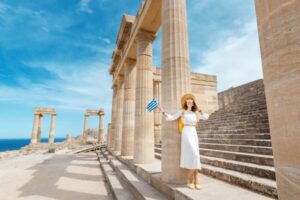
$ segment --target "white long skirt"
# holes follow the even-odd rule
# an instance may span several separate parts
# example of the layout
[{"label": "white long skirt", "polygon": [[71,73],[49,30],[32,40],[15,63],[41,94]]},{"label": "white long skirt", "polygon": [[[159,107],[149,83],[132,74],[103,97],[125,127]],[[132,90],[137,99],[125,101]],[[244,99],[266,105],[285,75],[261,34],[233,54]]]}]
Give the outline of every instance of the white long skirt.
[{"label": "white long skirt", "polygon": [[181,137],[181,149],[180,166],[181,168],[194,169],[201,169],[200,157],[199,150],[198,136],[197,135],[196,128],[192,126],[184,126]]}]

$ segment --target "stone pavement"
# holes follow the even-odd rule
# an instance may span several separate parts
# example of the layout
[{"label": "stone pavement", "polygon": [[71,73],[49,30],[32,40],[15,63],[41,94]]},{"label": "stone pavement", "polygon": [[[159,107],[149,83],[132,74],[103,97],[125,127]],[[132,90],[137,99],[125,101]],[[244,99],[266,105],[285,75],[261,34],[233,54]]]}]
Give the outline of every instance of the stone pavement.
[{"label": "stone pavement", "polygon": [[106,187],[103,176],[99,167],[99,163],[95,153],[68,154],[67,152],[59,152],[54,154],[42,154],[23,156],[0,161],[0,199],[11,200],[17,199],[28,200],[75,200],[87,199],[110,200],[112,198]]}]

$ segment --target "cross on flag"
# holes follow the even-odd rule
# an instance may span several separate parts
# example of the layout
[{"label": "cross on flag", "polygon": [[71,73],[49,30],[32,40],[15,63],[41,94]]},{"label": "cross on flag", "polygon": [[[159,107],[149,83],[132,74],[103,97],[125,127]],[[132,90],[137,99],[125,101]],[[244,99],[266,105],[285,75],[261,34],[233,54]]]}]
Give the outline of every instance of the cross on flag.
[{"label": "cross on flag", "polygon": [[148,112],[150,112],[155,109],[158,105],[158,100],[157,102],[156,98],[152,98],[154,99],[148,104],[146,108]]}]

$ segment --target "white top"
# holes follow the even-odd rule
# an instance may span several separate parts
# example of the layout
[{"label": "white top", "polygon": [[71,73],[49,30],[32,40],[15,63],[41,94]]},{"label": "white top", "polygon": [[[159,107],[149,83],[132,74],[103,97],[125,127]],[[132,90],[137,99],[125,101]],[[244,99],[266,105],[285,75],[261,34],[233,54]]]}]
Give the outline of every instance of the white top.
[{"label": "white top", "polygon": [[[207,120],[209,118],[209,114],[205,113],[202,114],[198,112],[194,112],[189,110],[186,110],[184,113],[183,119],[184,125],[196,125],[196,124],[200,119],[203,120]],[[166,120],[168,121],[172,121],[177,119],[181,116],[182,112],[182,110],[178,110],[175,114],[171,115],[166,113]]]}]

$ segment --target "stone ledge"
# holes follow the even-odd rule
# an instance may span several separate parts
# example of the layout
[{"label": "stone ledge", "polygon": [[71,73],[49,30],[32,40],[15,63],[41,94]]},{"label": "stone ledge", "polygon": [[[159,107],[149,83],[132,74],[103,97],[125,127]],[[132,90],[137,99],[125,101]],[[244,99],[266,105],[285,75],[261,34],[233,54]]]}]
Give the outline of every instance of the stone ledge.
[{"label": "stone ledge", "polygon": [[[156,160],[157,162],[153,164],[134,164],[132,157],[123,157],[119,155],[115,155],[114,152],[108,149],[109,152],[120,161],[127,166],[133,171],[159,191],[167,196],[171,199],[180,200],[188,200],[199,199],[200,196],[202,200],[211,200],[215,199],[230,200],[235,200],[241,199],[246,200],[259,199],[264,200],[262,199],[270,200],[271,198],[267,197],[245,189],[214,179],[208,177],[202,174],[200,174],[202,182],[205,183],[205,188],[198,190],[192,190],[188,188],[184,185],[170,184],[164,182],[161,178],[161,164],[159,160]],[[214,183],[216,186],[212,186]]]}]

